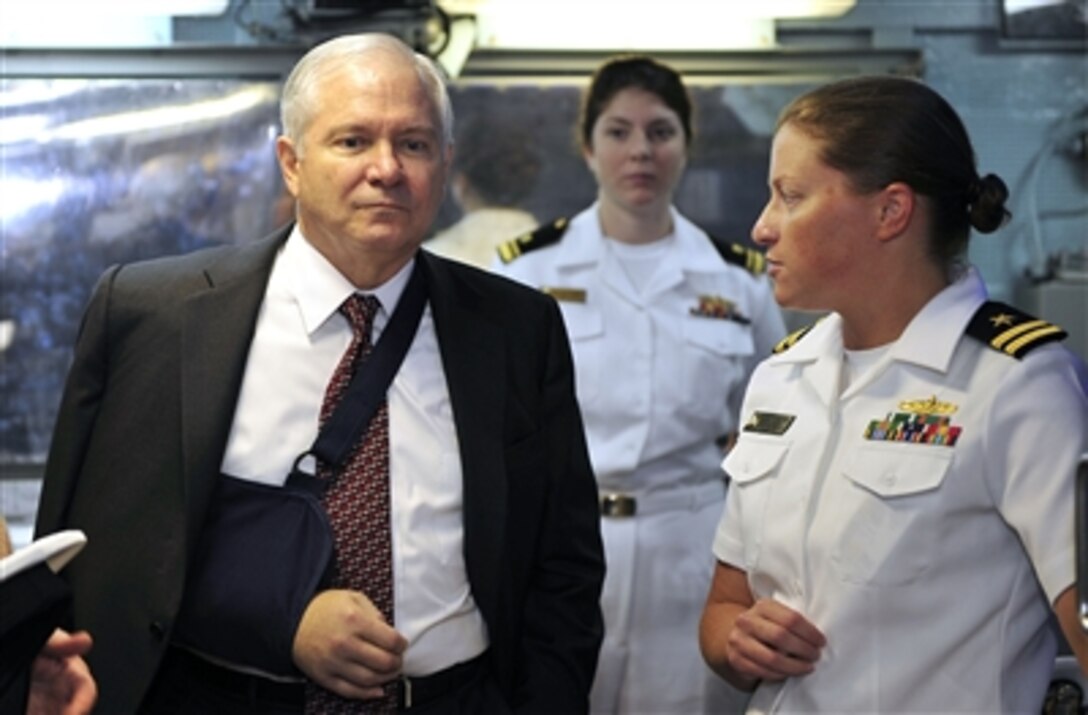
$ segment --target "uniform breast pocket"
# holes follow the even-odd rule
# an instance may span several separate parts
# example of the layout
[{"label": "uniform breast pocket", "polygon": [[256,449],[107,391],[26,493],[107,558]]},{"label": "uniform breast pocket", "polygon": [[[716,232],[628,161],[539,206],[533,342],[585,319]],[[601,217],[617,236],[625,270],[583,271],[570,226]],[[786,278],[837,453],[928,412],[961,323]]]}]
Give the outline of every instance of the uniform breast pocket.
[{"label": "uniform breast pocket", "polygon": [[691,316],[684,319],[683,328],[684,343],[683,372],[687,384],[693,387],[687,404],[703,416],[717,417],[725,410],[729,394],[745,377],[746,360],[755,352],[751,331],[748,326],[729,320]]},{"label": "uniform breast pocket", "polygon": [[872,586],[899,586],[913,582],[924,575],[940,544],[941,520],[944,510],[941,487],[952,461],[951,451],[941,447],[890,444],[886,445],[868,445],[854,452],[844,466],[842,476],[849,481],[847,494],[837,506],[834,527],[839,533],[832,559],[838,572],[845,581]]},{"label": "uniform breast pocket", "polygon": [[603,383],[607,382],[605,346],[605,335],[603,318],[599,310],[589,305],[579,303],[559,302],[572,349],[576,378],[576,393],[580,402],[591,403],[596,399]]},{"label": "uniform breast pocket", "polygon": [[768,519],[767,509],[781,468],[791,444],[781,438],[742,432],[737,443],[722,463],[722,467],[730,479],[730,500],[738,500],[739,509],[730,509],[731,513],[738,514],[741,521],[739,530],[744,546],[744,568],[751,573],[758,564],[765,528],[774,520]]}]

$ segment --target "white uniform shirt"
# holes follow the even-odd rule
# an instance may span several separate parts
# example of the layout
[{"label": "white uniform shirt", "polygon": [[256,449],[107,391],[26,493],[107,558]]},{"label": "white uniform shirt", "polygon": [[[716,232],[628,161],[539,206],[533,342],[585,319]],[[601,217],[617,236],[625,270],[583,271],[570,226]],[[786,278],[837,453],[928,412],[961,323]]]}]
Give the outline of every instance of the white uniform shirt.
[{"label": "white uniform shirt", "polygon": [[[722,466],[733,480],[714,546],[717,558],[747,572],[753,597],[777,599],[810,619],[826,635],[827,644],[813,674],[759,687],[749,706],[756,712],[1039,712],[1054,661],[1055,637],[1046,624],[1052,603],[1074,580],[1074,476],[1079,458],[1088,445],[1084,366],[1059,344],[1043,345],[1018,361],[963,333],[987,293],[973,269],[926,304],[891,348],[839,395],[842,362],[841,319],[832,313],[789,349],[764,361],[754,374],[741,414],[756,430],[745,430]],[[960,428],[954,444],[932,444],[865,439],[867,427],[897,413],[919,414],[936,410],[949,417],[948,432]]]},{"label": "white uniform shirt", "polygon": [[[596,204],[573,218],[558,244],[534,250],[495,270],[533,287],[552,291],[559,301],[574,354],[577,395],[584,418],[592,464],[602,489],[641,493],[720,480],[720,453],[713,440],[736,429],[736,415],[747,379],[758,360],[768,354],[785,329],[767,279],[725,262],[702,230],[673,210],[674,242],[648,284],[635,288],[602,233]],[[748,323],[693,314],[702,298],[725,298]]]},{"label": "white uniform shirt", "polygon": [[[388,392],[395,628],[411,643],[404,657],[404,673],[423,676],[470,658],[487,649],[486,627],[470,593],[463,555],[462,478],[457,437],[431,310],[427,305],[412,344]],[[355,288],[303,237],[296,226],[276,260],[262,304],[222,468],[224,474],[274,485],[283,485],[296,457],[311,446],[317,434],[318,418],[326,384],[351,341],[352,331],[346,319],[336,311]],[[402,294],[414,264],[409,264],[389,281],[372,292],[382,303],[374,324],[372,340],[376,343]]]}]

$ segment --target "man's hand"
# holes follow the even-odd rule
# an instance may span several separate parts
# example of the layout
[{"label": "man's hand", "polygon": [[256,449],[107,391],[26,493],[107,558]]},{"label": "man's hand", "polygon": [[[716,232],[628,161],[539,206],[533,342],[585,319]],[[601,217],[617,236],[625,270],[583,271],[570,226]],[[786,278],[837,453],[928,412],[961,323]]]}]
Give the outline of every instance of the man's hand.
[{"label": "man's hand", "polygon": [[407,647],[407,640],[389,625],[371,601],[359,592],[348,590],[326,590],[314,597],[304,613],[294,639],[293,656],[295,663],[312,681],[342,697],[358,699],[373,699],[383,696],[382,685],[398,676],[402,665],[402,655]]},{"label": "man's hand", "polygon": [[91,712],[97,698],[97,686],[82,656],[90,651],[92,644],[91,636],[85,632],[70,633],[57,628],[50,637],[33,663],[27,709],[27,715],[85,715]]},{"label": "man's hand", "polygon": [[752,607],[738,614],[728,636],[729,663],[736,671],[749,677],[770,681],[778,681],[788,677],[808,674],[813,670],[826,641],[824,635],[810,622],[799,613],[774,600],[760,598]]}]

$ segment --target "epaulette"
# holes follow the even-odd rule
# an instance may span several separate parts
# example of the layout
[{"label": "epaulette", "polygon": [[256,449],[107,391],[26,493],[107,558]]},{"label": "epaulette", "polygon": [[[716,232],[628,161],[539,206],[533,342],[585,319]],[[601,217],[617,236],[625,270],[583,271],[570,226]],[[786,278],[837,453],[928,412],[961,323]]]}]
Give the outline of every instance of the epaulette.
[{"label": "epaulette", "polygon": [[532,231],[500,244],[497,248],[498,255],[503,263],[507,264],[521,255],[543,247],[551,245],[559,241],[569,224],[568,218],[559,218]]},{"label": "epaulette", "polygon": [[743,268],[756,276],[763,274],[766,269],[766,263],[764,255],[759,251],[741,244],[722,240],[714,236],[710,236],[711,242],[725,261]]},{"label": "epaulette", "polygon": [[817,323],[813,323],[791,333],[777,343],[772,349],[772,353],[777,354],[785,351],[789,349],[814,328]]},{"label": "epaulette", "polygon": [[987,344],[992,348],[1016,358],[1021,359],[1035,348],[1047,343],[1064,339],[1068,334],[1060,327],[1025,313],[1012,306],[997,301],[988,301],[977,310],[966,329],[967,334]]}]

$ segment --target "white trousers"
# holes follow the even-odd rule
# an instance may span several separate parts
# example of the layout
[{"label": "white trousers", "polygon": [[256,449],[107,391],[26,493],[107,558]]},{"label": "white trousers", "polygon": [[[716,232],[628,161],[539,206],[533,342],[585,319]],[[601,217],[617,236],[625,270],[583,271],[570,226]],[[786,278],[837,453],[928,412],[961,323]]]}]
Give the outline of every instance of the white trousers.
[{"label": "white trousers", "polygon": [[693,715],[743,712],[749,695],[737,691],[713,673],[702,659],[698,643],[698,626],[715,565],[711,542],[724,507],[724,487],[718,482],[654,497],[639,498],[638,513],[632,517],[601,517],[607,568],[602,597],[606,633],[591,696],[591,712],[595,715]]}]

